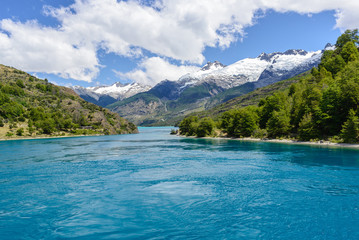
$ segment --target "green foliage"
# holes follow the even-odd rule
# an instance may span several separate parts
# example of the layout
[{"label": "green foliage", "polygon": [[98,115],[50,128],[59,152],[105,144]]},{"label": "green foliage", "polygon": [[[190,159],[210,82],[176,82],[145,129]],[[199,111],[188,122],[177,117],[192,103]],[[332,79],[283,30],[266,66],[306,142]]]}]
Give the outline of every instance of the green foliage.
[{"label": "green foliage", "polygon": [[21,88],[25,88],[24,82],[20,79],[17,79],[16,81],[16,85]]},{"label": "green foliage", "polygon": [[258,129],[258,115],[255,111],[255,110],[248,108],[243,108],[241,109],[233,110],[229,112],[224,113],[222,116],[222,121],[221,126],[223,129],[228,135],[228,136],[235,137],[247,137],[251,136],[253,132],[257,129]]},{"label": "green foliage", "polygon": [[286,136],[289,134],[290,128],[290,119],[288,115],[284,110],[279,110],[281,111],[274,111],[271,116],[267,123],[267,128],[268,136],[273,138]]},{"label": "green foliage", "polygon": [[206,117],[200,120],[195,116],[191,116],[182,120],[179,126],[179,131],[181,135],[192,136],[203,137],[207,136],[211,136],[216,127],[216,126],[215,122],[211,119],[212,118]]},{"label": "green foliage", "polygon": [[352,108],[349,112],[348,119],[343,125],[343,127],[341,131],[341,136],[344,142],[349,143],[355,143],[359,141],[359,119],[354,110]]},{"label": "green foliage", "polygon": [[191,116],[182,120],[179,126],[179,130],[181,135],[194,136],[196,131],[196,124],[198,121],[198,117],[196,116]]},{"label": "green foliage", "polygon": [[266,129],[261,129],[257,128],[259,129],[254,130],[252,135],[254,138],[258,138],[263,139],[267,137],[268,135],[268,133]]},{"label": "green foliage", "polygon": [[1,92],[11,95],[18,96],[23,96],[25,93],[23,89],[16,85],[12,86],[7,84],[1,87]]},{"label": "green foliage", "polygon": [[17,128],[16,135],[18,136],[22,136],[24,133],[24,129],[23,128],[19,128],[18,130]]},{"label": "green foliage", "polygon": [[202,119],[201,119],[198,124],[198,126],[196,130],[196,134],[198,138],[199,137],[211,136],[215,128],[215,124],[213,120],[211,118],[207,117]]},{"label": "green foliage", "polygon": [[269,120],[272,116],[275,111],[279,111],[286,108],[286,102],[287,96],[282,92],[278,92],[268,97],[267,98],[262,100],[259,104],[261,110],[260,111],[260,115],[259,124],[262,129],[266,128],[266,125]]},{"label": "green foliage", "polygon": [[[88,103],[81,99],[70,90],[63,87],[59,87],[47,82],[28,75],[26,73],[0,64],[0,127],[7,127],[4,122],[9,123],[10,133],[23,136],[25,131],[22,124],[16,124],[19,122],[27,123],[27,129],[30,135],[36,134],[66,135],[77,130],[86,130],[86,134],[101,134],[106,133],[110,134],[119,133],[129,133],[137,131],[137,127],[116,115],[111,113],[107,110],[90,103]],[[86,129],[82,129],[82,126],[86,126]],[[67,105],[68,101],[73,104]],[[74,119],[73,120],[73,116],[78,116]],[[105,127],[108,130],[104,131]]]},{"label": "green foliage", "polygon": [[309,113],[309,114],[304,115],[303,119],[302,120],[299,124],[298,133],[299,136],[298,136],[300,140],[308,141],[312,139],[314,139],[318,137],[318,130],[317,130],[313,121],[312,114]]},{"label": "green foliage", "polygon": [[335,46],[340,49],[340,48],[344,47],[345,44],[349,42],[353,42],[354,44],[358,44],[359,42],[358,29],[353,29],[355,30],[347,30],[340,36],[338,38],[336,42]]},{"label": "green foliage", "polygon": [[11,101],[8,95],[3,93],[0,91],[0,106],[6,103],[9,103]]},{"label": "green foliage", "polygon": [[14,135],[12,132],[7,132],[6,135],[8,137],[10,137]]},{"label": "green foliage", "polygon": [[46,118],[48,119],[41,120],[36,122],[35,125],[39,130],[41,130],[43,134],[50,134],[54,132],[55,132],[56,128],[55,120],[51,118]]},{"label": "green foliage", "polygon": [[[259,100],[258,109],[236,108],[224,112],[219,119],[218,126],[222,132],[229,136],[238,137],[253,136],[258,138],[271,137],[269,138],[286,137],[297,137],[297,139],[308,141],[315,139],[330,139],[337,142],[340,140],[339,136],[346,142],[350,143],[359,142],[359,53],[357,47],[359,41],[358,30],[347,31],[338,39],[335,51],[325,51],[318,69],[314,67],[309,74],[298,81],[288,85],[286,90],[274,92]],[[188,127],[192,125],[187,123]]]},{"label": "green foliage", "polygon": [[345,62],[347,63],[351,61],[355,61],[359,59],[359,53],[356,46],[355,45],[352,41],[348,42],[343,46],[341,53],[341,55]]},{"label": "green foliage", "polygon": [[22,105],[19,104],[15,102],[10,102],[12,103],[7,103],[0,105],[0,116],[5,117],[3,118],[13,119],[20,116],[22,113],[23,115],[24,110],[22,106]]},{"label": "green foliage", "polygon": [[36,86],[36,88],[43,92],[46,92],[47,90],[46,85],[39,83],[37,83]]},{"label": "green foliage", "polygon": [[330,57],[326,62],[325,60],[324,63],[322,59],[322,64],[323,67],[334,75],[338,73],[339,71],[343,69],[346,63],[341,55],[337,55],[333,57]]}]

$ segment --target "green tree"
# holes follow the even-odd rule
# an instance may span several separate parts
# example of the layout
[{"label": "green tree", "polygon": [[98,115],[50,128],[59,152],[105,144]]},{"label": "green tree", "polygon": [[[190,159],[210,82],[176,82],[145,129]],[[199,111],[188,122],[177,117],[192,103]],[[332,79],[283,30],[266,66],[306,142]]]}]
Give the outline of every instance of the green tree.
[{"label": "green tree", "polygon": [[351,41],[349,42],[347,42],[343,47],[341,53],[341,55],[345,62],[348,63],[350,61],[354,61],[359,59],[359,53],[357,48],[353,42]]},{"label": "green tree", "polygon": [[353,29],[355,30],[347,30],[340,36],[338,38],[336,42],[335,46],[340,49],[340,48],[344,47],[344,46],[346,43],[351,41],[352,42],[355,44],[358,44],[359,42],[358,29]]},{"label": "green tree", "polygon": [[232,113],[232,118],[229,125],[228,124],[227,132],[229,136],[238,137],[247,137],[251,136],[254,131],[254,130],[258,129],[258,125],[257,124],[259,116],[254,111],[247,108],[241,108],[243,109],[239,109]]},{"label": "green tree", "polygon": [[56,131],[56,127],[54,119],[50,118],[47,118],[47,119],[39,121],[37,124],[37,128],[38,127],[42,129],[42,133],[45,134],[50,134]]},{"label": "green tree", "polygon": [[334,76],[345,67],[346,63],[342,57],[341,55],[336,55],[336,56],[329,59],[325,62],[324,61],[323,65],[325,68],[327,70],[332,73],[333,77]]},{"label": "green tree", "polygon": [[354,110],[352,108],[349,112],[348,119],[343,125],[343,127],[341,131],[341,136],[346,143],[355,143],[359,141],[359,119]]},{"label": "green tree", "polygon": [[23,114],[24,110],[24,108],[19,104],[15,102],[9,102],[11,103],[6,103],[0,106],[0,116],[4,116],[2,117],[7,118],[13,119],[22,115],[20,114]]},{"label": "green tree", "polygon": [[195,135],[196,129],[193,128],[195,127],[193,123],[197,123],[198,121],[198,117],[196,116],[191,116],[182,120],[179,126],[179,130],[181,135],[184,135],[191,136]]},{"label": "green tree", "polygon": [[309,140],[317,138],[319,133],[318,134],[318,130],[315,125],[311,113],[309,113],[305,115],[304,114],[303,118],[299,124],[298,133],[299,138],[300,140],[309,141]]},{"label": "green tree", "polygon": [[337,77],[338,85],[340,89],[341,93],[340,100],[342,109],[341,112],[336,113],[340,116],[342,121],[341,124],[345,121],[347,115],[350,109],[356,110],[359,105],[359,62],[357,61],[355,62],[350,62]]},{"label": "green tree", "polygon": [[287,96],[282,92],[277,92],[272,95],[273,96],[266,97],[268,98],[262,100],[259,105],[260,109],[260,113],[259,124],[260,128],[265,129],[268,121],[272,116],[274,111],[279,111],[287,107],[286,105],[287,101]]},{"label": "green tree", "polygon": [[290,130],[290,119],[288,115],[285,110],[282,110],[278,111],[274,111],[270,119],[268,120],[267,127],[268,136],[273,138],[274,137],[282,137],[288,135]]},{"label": "green tree", "polygon": [[198,126],[196,133],[197,137],[200,137],[211,136],[215,128],[215,125],[214,121],[210,118],[209,117],[205,117],[199,121]]},{"label": "green tree", "polygon": [[227,111],[222,114],[220,118],[220,128],[226,133],[228,133],[230,126],[231,128],[233,118],[234,116],[235,110],[233,109],[228,111]]},{"label": "green tree", "polygon": [[341,97],[341,91],[337,83],[330,84],[330,86],[323,90],[322,98],[320,104],[320,108],[323,114],[323,131],[329,135],[334,135],[338,133],[342,124],[343,120],[343,114],[346,115],[346,113],[343,113],[343,109]]},{"label": "green tree", "polygon": [[36,107],[38,108],[31,108],[30,111],[30,119],[33,121],[44,120],[46,115],[45,112],[44,108],[40,107]]}]

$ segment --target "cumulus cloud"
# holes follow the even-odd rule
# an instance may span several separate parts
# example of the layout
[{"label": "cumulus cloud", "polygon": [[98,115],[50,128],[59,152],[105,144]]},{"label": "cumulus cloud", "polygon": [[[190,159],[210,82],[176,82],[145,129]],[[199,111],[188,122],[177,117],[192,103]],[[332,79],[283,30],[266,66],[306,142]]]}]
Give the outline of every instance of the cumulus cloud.
[{"label": "cumulus cloud", "polygon": [[126,73],[122,73],[117,71],[115,71],[118,76],[126,79],[130,80],[146,85],[150,85],[152,86],[156,84],[165,79],[170,80],[176,80],[183,75],[188,73],[192,73],[199,70],[199,67],[187,65],[183,65],[179,66],[172,64],[165,60],[159,57],[150,57],[152,58],[147,58],[142,61],[137,68],[132,71]]},{"label": "cumulus cloud", "polygon": [[0,33],[0,58],[2,63],[20,68],[26,71],[51,73],[59,75],[65,78],[79,79],[90,82],[96,76],[99,71],[99,64],[94,47],[90,45],[78,44],[71,39],[71,37],[56,29],[43,27],[39,25],[36,21],[31,21],[24,23],[20,23],[9,20],[1,20],[0,27],[4,32]]},{"label": "cumulus cloud", "polygon": [[[359,2],[355,0],[323,0],[257,0],[247,1],[225,0],[154,0],[145,4],[139,0],[120,1],[114,0],[76,0],[71,6],[56,8],[46,7],[45,12],[48,16],[56,18],[60,23],[58,27],[45,27],[35,21],[30,21],[23,23],[7,19],[0,20],[0,58],[3,63],[21,68],[26,71],[52,73],[68,78],[79,80],[90,81],[96,77],[101,68],[97,53],[100,49],[126,57],[145,58],[144,49],[162,58],[171,58],[187,64],[201,64],[204,60],[203,51],[206,46],[226,48],[243,36],[245,28],[252,25],[258,12],[265,12],[270,9],[279,12],[293,11],[303,14],[312,14],[327,10],[336,10],[336,27],[343,29],[359,27]],[[139,81],[148,81],[155,78],[155,74],[145,67],[141,65],[139,69],[132,71],[133,78],[137,77]],[[145,59],[142,64],[151,60]],[[161,68],[161,72],[168,71]],[[172,68],[168,72],[175,72]],[[169,63],[168,67],[174,66]]]}]

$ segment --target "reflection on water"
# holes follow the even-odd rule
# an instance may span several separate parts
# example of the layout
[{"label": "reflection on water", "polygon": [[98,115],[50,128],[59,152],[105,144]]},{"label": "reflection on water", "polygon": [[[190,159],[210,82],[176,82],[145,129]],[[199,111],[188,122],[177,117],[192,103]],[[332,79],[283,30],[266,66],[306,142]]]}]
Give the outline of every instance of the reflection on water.
[{"label": "reflection on water", "polygon": [[60,239],[67,238],[90,239],[313,239],[359,239],[358,221],[359,217],[359,153],[353,150],[282,144],[213,139],[203,139],[183,138],[169,135],[170,128],[140,128],[140,134],[128,135],[0,142],[0,233],[1,239]]}]

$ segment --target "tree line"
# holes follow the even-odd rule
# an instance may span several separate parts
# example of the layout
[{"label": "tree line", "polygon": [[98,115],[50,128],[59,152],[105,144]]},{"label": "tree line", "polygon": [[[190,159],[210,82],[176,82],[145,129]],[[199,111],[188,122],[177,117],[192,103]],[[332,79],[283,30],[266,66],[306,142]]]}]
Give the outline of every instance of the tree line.
[{"label": "tree line", "polygon": [[355,143],[359,142],[359,55],[358,46],[359,40],[358,29],[346,31],[337,39],[334,50],[325,50],[318,68],[313,68],[310,73],[284,91],[279,91],[268,97],[261,99],[258,106],[250,106],[227,111],[218,117],[214,119],[208,117],[200,119],[195,116],[186,117],[180,124],[180,134],[190,136],[212,136],[220,134],[230,137],[282,138],[288,138],[306,141],[324,139],[340,142]]}]

